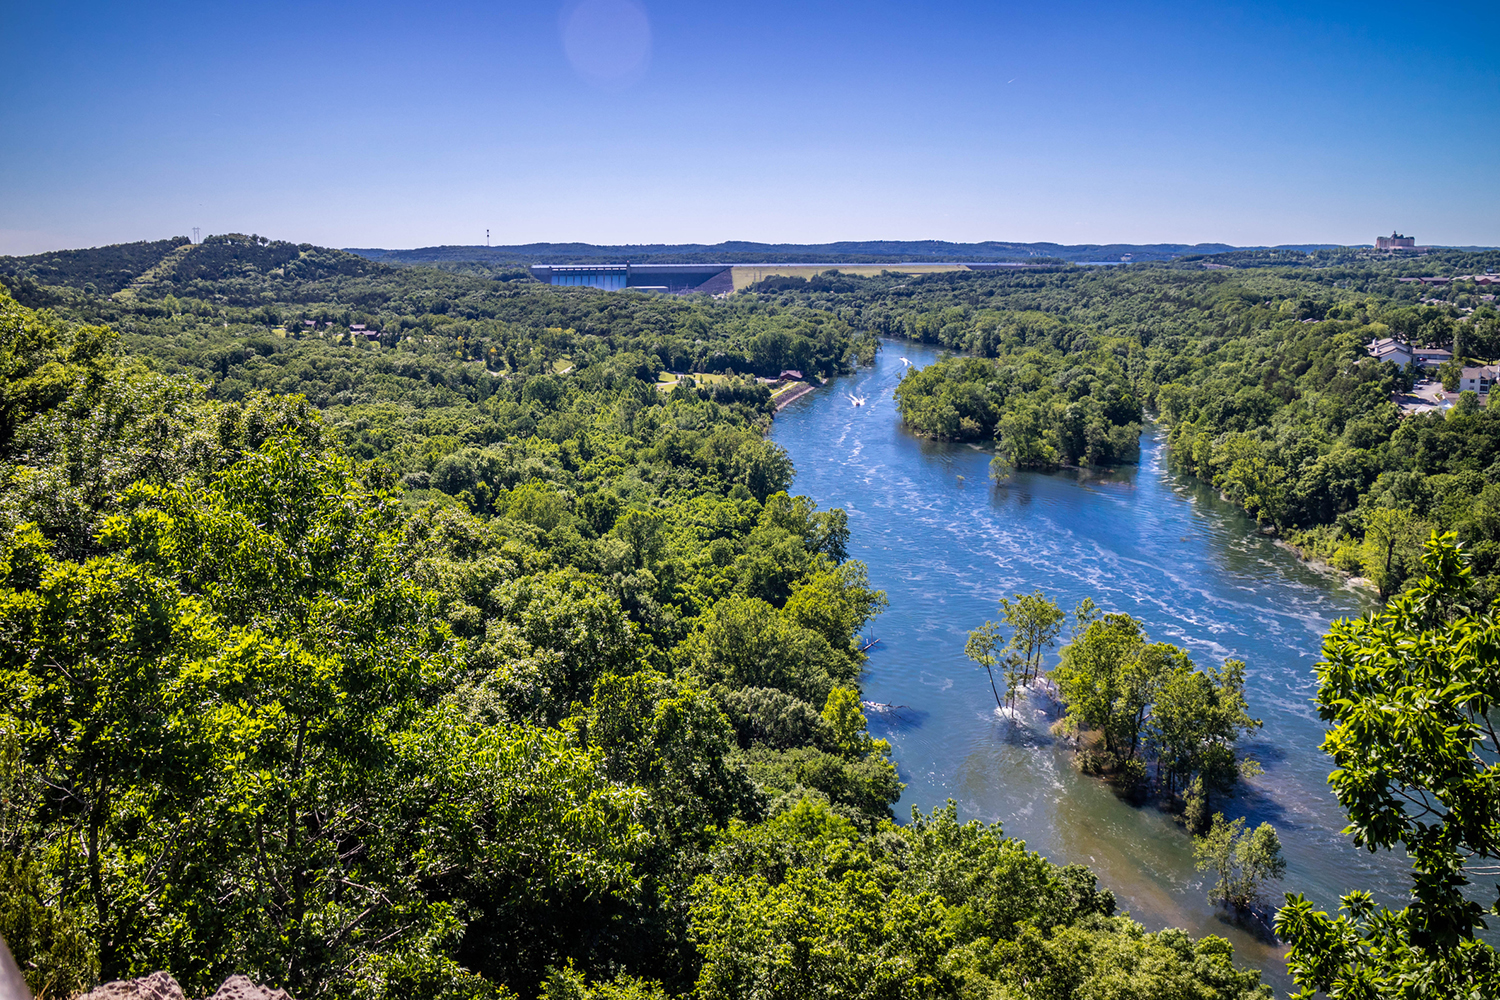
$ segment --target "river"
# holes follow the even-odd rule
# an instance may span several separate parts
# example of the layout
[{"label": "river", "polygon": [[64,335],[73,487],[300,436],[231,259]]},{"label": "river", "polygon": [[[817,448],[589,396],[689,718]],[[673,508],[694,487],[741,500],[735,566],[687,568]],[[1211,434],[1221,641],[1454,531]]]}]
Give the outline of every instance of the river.
[{"label": "river", "polygon": [[[892,394],[909,362],[923,367],[940,357],[930,346],[888,340],[874,364],[790,403],[776,418],[771,438],[788,450],[797,467],[794,491],[849,512],[852,557],[867,563],[872,584],[886,591],[891,605],[869,630],[878,638],[862,681],[866,700],[901,707],[870,714],[872,733],[890,741],[906,788],[896,810],[899,817],[955,799],[962,817],[994,821],[1054,862],[1088,864],[1131,914],[1152,930],[1172,926],[1229,937],[1241,963],[1262,969],[1280,996],[1292,989],[1278,949],[1230,922],[1205,900],[1205,875],[1194,870],[1190,837],[1164,813],[1120,801],[1106,785],[1073,769],[1068,751],[1047,734],[1056,714],[1045,700],[1026,705],[1019,723],[998,716],[985,673],[963,655],[967,631],[998,615],[996,598],[1038,587],[1069,611],[1083,597],[1143,620],[1151,638],[1187,648],[1201,668],[1234,656],[1247,662],[1247,700],[1264,727],[1241,740],[1241,749],[1265,768],[1234,797],[1215,801],[1226,815],[1277,826],[1289,868],[1281,889],[1303,892],[1322,908],[1334,909],[1342,892],[1361,887],[1398,906],[1408,884],[1403,857],[1359,851],[1340,832],[1346,821],[1325,781],[1332,764],[1318,749],[1323,730],[1311,703],[1321,639],[1332,619],[1368,611],[1370,597],[1309,568],[1208,488],[1168,469],[1162,432],[1147,426],[1139,465],[1107,472],[1018,473],[998,484],[989,477],[990,452],[974,446],[923,441],[902,428]],[[854,407],[849,392],[868,401]]]}]

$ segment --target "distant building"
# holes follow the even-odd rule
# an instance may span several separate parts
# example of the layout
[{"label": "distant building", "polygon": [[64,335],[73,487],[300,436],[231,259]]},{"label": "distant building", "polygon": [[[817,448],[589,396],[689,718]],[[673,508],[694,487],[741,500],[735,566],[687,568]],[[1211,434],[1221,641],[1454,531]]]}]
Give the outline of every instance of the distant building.
[{"label": "distant building", "polygon": [[782,370],[777,378],[780,380],[802,380],[804,376],[800,370]]},{"label": "distant building", "polygon": [[1391,237],[1377,237],[1375,244],[1376,250],[1387,250],[1401,248],[1415,248],[1415,238],[1402,235],[1393,231]]},{"label": "distant building", "polygon": [[1417,363],[1423,368],[1436,368],[1452,360],[1453,356],[1452,352],[1444,349],[1436,348],[1417,348],[1412,352]]},{"label": "distant building", "polygon": [[654,292],[674,295],[700,293],[721,296],[745,289],[769,277],[798,277],[809,280],[829,270],[848,275],[875,276],[887,271],[903,274],[920,274],[963,271],[1004,271],[1042,267],[1038,264],[1002,261],[998,262],[952,263],[919,262],[850,264],[846,263],[735,263],[663,264],[598,263],[586,264],[536,264],[529,268],[534,279],[554,286]]},{"label": "distant building", "polygon": [[1480,394],[1487,394],[1494,383],[1500,376],[1500,366],[1491,365],[1476,367],[1464,367],[1462,371],[1459,387],[1460,392],[1465,391],[1474,391]]}]

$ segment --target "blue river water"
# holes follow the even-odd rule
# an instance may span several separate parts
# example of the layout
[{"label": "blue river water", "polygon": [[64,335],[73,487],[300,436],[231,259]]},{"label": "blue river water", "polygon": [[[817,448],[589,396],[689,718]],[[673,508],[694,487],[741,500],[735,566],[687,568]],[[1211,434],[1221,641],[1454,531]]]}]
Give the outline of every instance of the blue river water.
[{"label": "blue river water", "polygon": [[1104,783],[1076,772],[1068,749],[1048,735],[1057,708],[1041,696],[1024,706],[1017,721],[999,715],[984,672],[963,655],[967,631],[998,615],[997,598],[1038,587],[1069,611],[1083,597],[1143,620],[1152,639],[1179,644],[1204,668],[1231,656],[1246,661],[1250,712],[1265,724],[1240,742],[1265,771],[1215,808],[1254,825],[1269,820],[1280,833],[1289,870],[1279,890],[1301,891],[1322,908],[1336,909],[1339,894],[1361,887],[1398,906],[1409,886],[1405,857],[1357,850],[1341,832],[1346,821],[1325,781],[1332,764],[1318,749],[1324,730],[1312,706],[1315,664],[1329,621],[1371,609],[1367,594],[1311,569],[1209,489],[1167,467],[1162,433],[1147,426],[1139,465],[1100,473],[1018,473],[999,483],[989,477],[990,452],[973,446],[923,441],[903,429],[891,394],[910,363],[923,367],[939,358],[935,349],[888,340],[875,363],[798,399],[777,415],[772,435],[797,464],[794,491],[849,512],[852,555],[868,564],[872,584],[886,591],[891,606],[868,630],[878,638],[862,681],[866,701],[896,707],[869,713],[874,735],[890,740],[905,788],[897,816],[956,800],[961,817],[994,821],[1054,862],[1088,864],[1133,916],[1152,930],[1168,926],[1229,937],[1242,964],[1260,968],[1282,996],[1291,989],[1279,948],[1229,920],[1206,900],[1205,876],[1194,868],[1189,834],[1158,809],[1122,802]]}]

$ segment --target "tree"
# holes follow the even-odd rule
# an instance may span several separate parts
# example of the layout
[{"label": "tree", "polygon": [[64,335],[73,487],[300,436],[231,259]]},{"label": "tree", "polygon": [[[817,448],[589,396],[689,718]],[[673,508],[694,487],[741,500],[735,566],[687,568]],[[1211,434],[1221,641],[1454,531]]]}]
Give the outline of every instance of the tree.
[{"label": "tree", "polygon": [[1270,824],[1264,822],[1241,838],[1236,849],[1236,855],[1245,889],[1242,895],[1249,907],[1258,904],[1263,897],[1264,882],[1283,879],[1287,866],[1282,854],[1280,841],[1276,829]]},{"label": "tree", "polygon": [[1470,568],[1451,534],[1433,534],[1426,545],[1425,576],[1375,616],[1335,622],[1325,639],[1316,700],[1320,717],[1332,725],[1322,745],[1337,766],[1328,779],[1350,821],[1346,829],[1356,845],[1372,851],[1402,847],[1413,864],[1412,903],[1399,911],[1376,906],[1367,892],[1353,892],[1340,899],[1345,913],[1334,919],[1299,895],[1290,895],[1276,918],[1277,934],[1291,944],[1287,966],[1308,997],[1317,989],[1336,999],[1418,996],[1500,996],[1500,959],[1493,948],[1476,937],[1485,913],[1500,913],[1500,903],[1486,910],[1466,892],[1472,876],[1500,871],[1491,859],[1500,857],[1500,744],[1492,713],[1500,699],[1500,618],[1477,600]]},{"label": "tree", "polygon": [[1227,823],[1222,813],[1215,813],[1208,831],[1194,840],[1194,856],[1196,868],[1201,871],[1212,871],[1216,879],[1208,893],[1209,902],[1228,904],[1235,894],[1235,842],[1242,832],[1244,824],[1243,817]]},{"label": "tree", "polygon": [[587,710],[563,721],[563,728],[573,730],[580,745],[597,748],[603,759],[603,775],[614,782],[644,788],[652,800],[648,817],[662,828],[669,842],[705,841],[713,828],[726,826],[733,816],[755,815],[757,808],[755,794],[741,766],[728,756],[734,747],[734,733],[723,713],[706,693],[652,671],[644,670],[628,675],[606,674],[597,681]]},{"label": "tree", "polygon": [[[846,687],[835,687],[830,693],[821,716],[827,728],[832,748],[847,759],[857,760],[872,752],[874,741],[867,732],[867,720],[862,711],[862,704],[857,691]],[[887,743],[877,751],[884,754],[890,748]]]},{"label": "tree", "polygon": [[1438,369],[1438,376],[1445,391],[1452,392],[1458,389],[1462,373],[1463,364],[1460,358],[1456,357],[1440,365]]},{"label": "tree", "polygon": [[1065,615],[1055,602],[1045,596],[1039,589],[1030,594],[1016,594],[1013,601],[1003,597],[998,601],[1002,619],[1012,630],[1011,648],[1022,655],[1023,682],[1028,684],[1040,677],[1042,659],[1045,651],[1053,645],[1062,628]]},{"label": "tree", "polygon": [[1228,823],[1222,813],[1215,813],[1209,831],[1194,840],[1194,853],[1197,870],[1213,871],[1217,879],[1208,893],[1209,901],[1229,906],[1242,913],[1250,911],[1261,901],[1265,882],[1282,878],[1286,869],[1278,836],[1273,826],[1265,822],[1252,831],[1246,831],[1243,817]]},{"label": "tree", "polygon": [[823,704],[837,681],[850,680],[857,668],[820,633],[794,623],[768,603],[757,598],[730,597],[718,602],[701,618],[698,630],[680,648],[689,657],[690,670],[703,680],[707,687],[720,682],[731,688],[778,688],[814,706]]},{"label": "tree", "polygon": [[1002,654],[1005,645],[1001,642],[1000,626],[993,622],[986,622],[983,626],[971,631],[965,646],[966,655],[986,670],[998,708],[1003,708],[1004,705],[995,682],[994,669]]},{"label": "tree", "polygon": [[783,610],[783,615],[792,622],[822,634],[835,649],[849,649],[854,637],[864,625],[888,606],[885,592],[869,588],[867,570],[862,561],[842,562],[835,568],[813,572],[795,586]]},{"label": "tree", "polygon": [[[1041,662],[1046,649],[1051,647],[1061,630],[1064,614],[1057,605],[1038,590],[1029,595],[1016,593],[1013,600],[1003,597],[999,599],[1002,622],[1012,630],[1011,639],[1001,644],[1001,624],[991,621],[970,632],[965,649],[967,656],[986,669],[998,707],[1013,707],[1021,688],[1041,676]],[[995,685],[994,668],[1001,667],[1008,691],[1003,703]]]},{"label": "tree", "polygon": [[1066,723],[1100,732],[1106,753],[1115,758],[1133,758],[1139,745],[1144,716],[1159,683],[1160,656],[1142,657],[1148,641],[1141,623],[1125,614],[1113,613],[1088,623],[1069,645],[1062,648],[1062,663],[1052,672],[1067,708]]},{"label": "tree", "polygon": [[1158,779],[1169,795],[1190,785],[1195,775],[1203,777],[1201,796],[1229,789],[1248,762],[1237,762],[1234,745],[1240,734],[1262,724],[1249,716],[1243,691],[1245,663],[1227,658],[1221,670],[1211,673],[1196,670],[1183,656],[1167,667],[1152,709],[1151,739],[1157,753]]},{"label": "tree", "polygon": [[1423,533],[1431,530],[1408,509],[1379,507],[1371,511],[1366,519],[1362,559],[1365,575],[1375,583],[1382,599],[1388,598],[1422,565]]}]

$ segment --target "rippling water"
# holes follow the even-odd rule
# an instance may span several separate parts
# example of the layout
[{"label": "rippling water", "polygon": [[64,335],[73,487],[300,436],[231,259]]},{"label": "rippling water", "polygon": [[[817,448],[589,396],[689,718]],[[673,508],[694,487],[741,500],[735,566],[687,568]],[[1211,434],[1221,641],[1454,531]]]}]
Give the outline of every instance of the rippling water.
[{"label": "rippling water", "polygon": [[[1230,937],[1242,962],[1262,968],[1281,994],[1290,988],[1278,950],[1228,922],[1205,899],[1204,876],[1193,869],[1190,836],[1157,810],[1122,803],[1104,784],[1076,773],[1066,752],[1047,735],[1056,708],[1043,698],[1031,701],[1014,722],[998,716],[985,675],[962,652],[968,630],[997,615],[997,597],[1039,587],[1067,610],[1084,597],[1143,620],[1151,637],[1184,646],[1206,668],[1231,655],[1247,662],[1247,698],[1264,725],[1241,744],[1266,770],[1238,795],[1215,804],[1228,815],[1276,825],[1290,869],[1281,888],[1301,892],[1329,910],[1348,889],[1370,888],[1382,902],[1396,903],[1407,889],[1404,858],[1358,851],[1339,833],[1346,821],[1325,782],[1331,763],[1318,749],[1323,731],[1312,708],[1313,666],[1329,621],[1369,610],[1367,597],[1309,569],[1211,491],[1167,469],[1162,435],[1147,427],[1140,464],[1103,475],[1018,473],[1002,484],[988,478],[989,452],[976,447],[923,441],[902,429],[891,392],[904,374],[903,356],[920,367],[938,359],[936,350],[890,340],[875,365],[810,394],[778,414],[772,436],[797,463],[795,491],[849,512],[852,556],[868,563],[872,583],[888,592],[891,607],[871,628],[878,639],[863,681],[866,699],[898,707],[871,715],[872,732],[891,741],[906,788],[897,815],[956,799],[962,817],[1003,822],[1006,831],[1058,863],[1086,863],[1148,929],[1173,926]],[[868,399],[854,407],[846,392]]]}]

